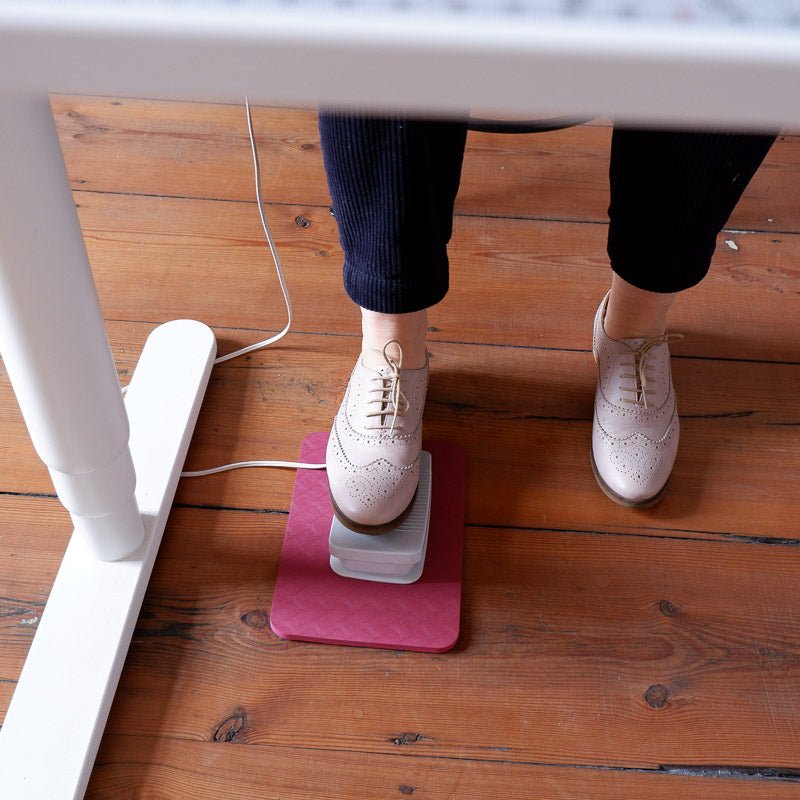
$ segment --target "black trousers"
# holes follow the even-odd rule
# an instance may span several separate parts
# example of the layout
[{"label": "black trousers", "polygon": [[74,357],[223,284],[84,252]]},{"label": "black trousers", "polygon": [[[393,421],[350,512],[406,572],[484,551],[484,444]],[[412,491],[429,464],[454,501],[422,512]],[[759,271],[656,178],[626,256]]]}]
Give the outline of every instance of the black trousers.
[{"label": "black trousers", "polygon": [[[345,259],[344,278],[346,292],[361,307],[385,313],[407,313],[434,305],[447,294],[449,276],[446,246],[452,234],[453,206],[459,183],[467,130],[465,121],[440,121],[321,113],[319,125],[326,171]],[[717,236],[776,137],[772,135],[614,128],[611,147],[608,253],[613,271],[638,288],[664,293],[681,291],[698,283],[708,271]]]}]

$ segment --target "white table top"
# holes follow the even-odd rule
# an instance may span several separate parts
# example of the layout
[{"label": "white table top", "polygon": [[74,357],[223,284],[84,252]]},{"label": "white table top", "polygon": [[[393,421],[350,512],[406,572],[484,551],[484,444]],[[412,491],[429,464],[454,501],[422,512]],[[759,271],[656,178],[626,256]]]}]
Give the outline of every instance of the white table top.
[{"label": "white table top", "polygon": [[382,109],[395,108],[444,113],[472,108],[532,116],[538,113],[606,114],[629,121],[679,123],[719,123],[750,127],[800,123],[800,0],[389,0],[22,0],[0,0],[0,92],[40,90],[237,101],[247,92],[255,102],[297,106],[340,105]]}]

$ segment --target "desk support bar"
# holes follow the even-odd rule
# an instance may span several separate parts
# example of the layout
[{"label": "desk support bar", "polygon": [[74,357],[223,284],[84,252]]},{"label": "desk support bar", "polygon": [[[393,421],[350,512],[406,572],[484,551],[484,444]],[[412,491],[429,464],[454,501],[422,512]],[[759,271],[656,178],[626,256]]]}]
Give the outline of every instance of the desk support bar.
[{"label": "desk support bar", "polygon": [[0,350],[35,447],[51,474],[59,497],[70,512],[75,527],[0,731],[0,798],[19,800],[79,800],[85,792],[211,370],[216,349],[213,333],[203,324],[183,319],[162,325],[150,335],[132,379],[124,405],[47,96],[0,96]]},{"label": "desk support bar", "polygon": [[0,798],[19,800],[80,800],[84,795],[151,573],[217,349],[212,331],[197,321],[179,320],[161,325],[150,335],[133,376],[125,402],[131,423],[131,449],[138,479],[136,494],[145,533],[143,544],[130,558],[106,562],[95,557],[86,538],[76,532],[71,538],[0,732]]},{"label": "desk support bar", "polygon": [[71,515],[76,530],[87,539],[96,555],[105,560],[124,558],[136,550],[142,542],[143,528],[134,497],[135,476],[128,445],[129,426],[51,110],[47,96],[0,96],[0,351],[37,453],[50,470],[57,494]]}]

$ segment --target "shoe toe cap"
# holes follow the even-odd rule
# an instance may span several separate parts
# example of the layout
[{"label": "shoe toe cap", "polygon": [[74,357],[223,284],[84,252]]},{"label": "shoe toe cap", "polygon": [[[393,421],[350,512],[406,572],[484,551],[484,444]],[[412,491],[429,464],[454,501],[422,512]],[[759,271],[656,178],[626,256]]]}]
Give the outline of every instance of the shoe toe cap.
[{"label": "shoe toe cap", "polygon": [[358,525],[371,526],[383,525],[393,521],[405,511],[413,499],[419,480],[419,461],[417,457],[410,465],[399,467],[383,458],[378,458],[362,466],[349,461],[332,437],[328,447],[327,472],[331,496],[339,513]]},{"label": "shoe toe cap", "polygon": [[378,461],[347,474],[339,482],[331,481],[330,485],[332,497],[340,513],[359,525],[374,526],[387,524],[402,515],[413,499],[418,483],[418,469],[416,464],[404,469],[399,469],[384,461]]},{"label": "shoe toe cap", "polygon": [[644,504],[660,495],[670,476],[677,451],[677,430],[670,429],[661,440],[655,441],[640,434],[635,434],[624,439],[614,439],[597,426],[593,434],[592,451],[594,467],[598,478],[614,499],[625,504],[636,505]]}]

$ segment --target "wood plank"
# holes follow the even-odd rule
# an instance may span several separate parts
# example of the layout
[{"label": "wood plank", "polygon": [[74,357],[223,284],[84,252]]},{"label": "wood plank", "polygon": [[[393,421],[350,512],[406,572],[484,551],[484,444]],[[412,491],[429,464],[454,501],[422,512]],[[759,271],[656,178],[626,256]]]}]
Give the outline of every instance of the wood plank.
[{"label": "wood plank", "polygon": [[[797,547],[476,528],[467,529],[462,637],[454,652],[437,656],[279,641],[268,629],[268,615],[285,522],[285,516],[177,508],[171,516],[109,722],[108,735],[146,737],[157,755],[156,738],[205,742],[226,739],[247,745],[410,756],[655,769],[662,765],[796,768],[800,733],[800,623],[792,607],[800,586],[800,551]],[[13,679],[28,626],[21,625],[25,606],[38,591],[36,556],[51,557],[47,538],[28,529],[9,537],[24,577],[10,579],[4,570],[0,595],[13,598],[0,634],[0,677]],[[50,502],[35,498],[0,498],[2,508],[46,509]]]},{"label": "wood plank", "polygon": [[[489,347],[440,343],[433,348],[433,369],[426,415],[426,436],[457,442],[467,450],[469,469],[467,520],[470,524],[587,530],[627,530],[646,535],[735,535],[794,539],[800,535],[795,522],[800,512],[796,481],[800,468],[800,365],[676,358],[674,370],[682,417],[682,443],[670,489],[661,504],[647,511],[629,511],[609,502],[596,486],[588,458],[594,385],[594,363],[588,353]],[[240,460],[296,458],[304,434],[329,428],[355,355],[351,338],[296,334],[271,350],[251,354],[247,361],[221,365],[213,373],[186,467],[197,469]],[[287,510],[295,474],[282,470],[246,470],[180,482],[177,497],[179,503],[240,508]],[[0,383],[5,468],[0,471],[0,491],[51,493],[49,478],[31,450],[6,382]],[[115,323],[110,326],[112,344],[142,342],[149,328],[143,324]],[[244,343],[247,331],[227,342]]]},{"label": "wood plank", "polygon": [[[245,200],[252,199],[252,181],[246,124],[243,107],[143,100],[54,96],[53,105],[73,186],[96,191]],[[524,136],[470,133],[457,213],[606,222],[608,202],[608,162],[611,130],[606,125],[588,125],[557,132]],[[314,111],[255,108],[254,121],[263,162],[265,197],[272,202],[317,205],[329,205]],[[775,146],[729,222],[732,229],[800,232],[800,187],[796,178],[800,160],[800,137],[784,136]]]},{"label": "wood plank", "polygon": [[[106,318],[158,322],[185,315],[213,326],[281,330],[286,320],[273,265],[264,243],[253,204],[100,195],[82,192],[75,195]],[[457,341],[584,350],[590,348],[592,321],[597,305],[610,284],[603,226],[538,221],[460,218],[451,248],[452,276],[450,295],[431,311],[432,341]],[[796,326],[800,315],[800,235],[737,234],[725,236],[737,249],[720,242],[712,274],[699,286],[679,298],[672,311],[671,326],[687,336],[673,351],[702,357],[800,361]],[[358,312],[341,288],[341,257],[333,220],[326,211],[302,206],[275,206],[268,209],[294,301],[296,330],[353,335],[360,331]]]},{"label": "wood plank", "polygon": [[456,797],[526,800],[535,792],[536,800],[616,800],[646,797],[650,800],[705,800],[709,797],[724,797],[728,800],[794,800],[799,792],[796,784],[777,782],[693,777],[623,771],[604,771],[463,760],[446,761],[434,758],[326,752],[240,745],[233,743],[154,740],[147,737],[106,736],[86,799],[109,800],[134,796],[142,798],[168,797],[177,800],[216,800],[220,797],[257,797],[261,800],[366,800],[393,797],[422,797],[428,800],[444,800]]},{"label": "wood plank", "polygon": [[[184,320],[163,325],[148,338],[124,403],[130,422],[130,453],[136,473],[135,509],[141,516],[145,537],[125,546],[90,545],[79,532],[73,533],[69,542],[3,722],[0,770],[3,794],[34,800],[44,797],[83,797],[85,792],[168,517],[216,351],[213,333],[200,323]],[[30,741],[37,741],[39,748],[30,748]]]},{"label": "wood plank", "polygon": [[68,514],[55,499],[0,495],[0,723],[4,717],[55,577],[72,530],[72,525]]},{"label": "wood plank", "polygon": [[[638,532],[695,531],[795,538],[798,497],[794,478],[800,469],[800,447],[795,425],[799,415],[800,375],[796,366],[743,364],[684,359],[676,360],[676,382],[680,392],[684,437],[670,492],[656,508],[632,513],[611,503],[597,490],[588,459],[594,379],[592,360],[585,354],[562,354],[559,360],[544,351],[476,350],[467,346],[437,345],[426,419],[426,435],[460,443],[468,453],[469,472],[467,522],[477,524],[593,530],[633,529]],[[339,340],[321,339],[316,351],[314,337],[305,337],[288,352],[264,353],[258,375],[218,371],[218,382],[212,385],[190,463],[191,469],[255,457],[276,458],[299,451],[299,431],[328,428],[350,369],[350,359],[332,356],[344,352]],[[254,508],[287,508],[293,480],[291,473],[256,471],[181,482],[178,502]],[[206,438],[205,420],[220,427]],[[230,378],[242,388],[230,391],[222,383]],[[230,408],[231,395],[241,402]]]},{"label": "wood plank", "polygon": [[[633,529],[639,532],[698,531],[795,538],[798,497],[794,487],[799,464],[800,368],[796,365],[718,362],[680,357],[674,364],[682,416],[683,442],[670,492],[657,508],[633,513],[615,506],[598,492],[588,462],[595,366],[588,354],[473,347],[440,343],[435,347],[425,435],[461,443],[469,457],[468,523],[608,530]],[[216,370],[188,463],[194,468],[257,457],[294,458],[303,434],[328,428],[339,402],[354,353],[350,340],[333,337],[297,336],[278,349],[253,354],[247,365]],[[182,482],[178,495],[179,502],[253,508],[287,508],[294,476],[286,471],[253,470]]]},{"label": "wood plank", "polygon": [[243,743],[428,756],[654,768],[662,764],[796,766],[800,732],[800,622],[792,609],[800,584],[800,549],[791,547],[482,529],[467,529],[462,636],[455,652],[439,656],[281,642],[266,625],[285,519],[278,516],[176,509],[150,588],[109,725],[109,732],[210,741],[232,716],[245,719],[235,738]]},{"label": "wood plank", "polygon": [[[800,237],[777,233],[724,235],[710,278],[675,304],[673,326],[689,335],[674,351],[683,440],[673,484],[663,503],[649,512],[629,512],[610,504],[593,483],[587,453],[594,376],[588,349],[593,312],[608,283],[604,225],[487,218],[492,213],[605,221],[608,128],[599,125],[544,137],[471,137],[453,244],[453,289],[432,315],[434,368],[425,432],[464,444],[470,457],[464,632],[456,652],[441,657],[285,643],[270,634],[267,616],[294,473],[253,470],[182,483],[178,500],[185,504],[244,507],[249,513],[180,507],[173,514],[89,795],[94,797],[329,796],[397,796],[405,786],[421,796],[499,796],[586,797],[798,797],[797,783],[652,774],[663,765],[797,771],[800,652],[795,605],[799,578],[796,482],[800,456],[797,328]],[[105,312],[111,339],[123,377],[134,363],[151,324],[184,315],[212,323],[224,352],[283,327],[283,310],[255,215],[243,112],[239,108],[56,97],[56,111]],[[294,457],[304,433],[329,427],[355,352],[358,315],[340,290],[340,254],[326,195],[313,113],[256,110],[273,203],[269,208],[295,299],[298,332],[274,349],[216,369],[190,458],[193,467],[250,457]],[[0,495],[0,715],[2,719],[71,526],[55,499]],[[790,137],[776,146],[731,222],[733,228],[798,231],[800,139]],[[4,375],[0,383],[0,492],[51,492],[46,472],[32,451]],[[113,195],[106,192],[198,196],[208,201]]]},{"label": "wood plank", "polygon": [[[244,103],[240,105],[211,105],[145,100],[54,96],[52,104],[73,187],[96,191],[184,197],[210,197],[229,200],[253,200],[252,167]],[[253,116],[263,173],[265,198],[271,201],[325,205],[329,203],[319,144],[316,114],[308,111],[253,108]]]}]

